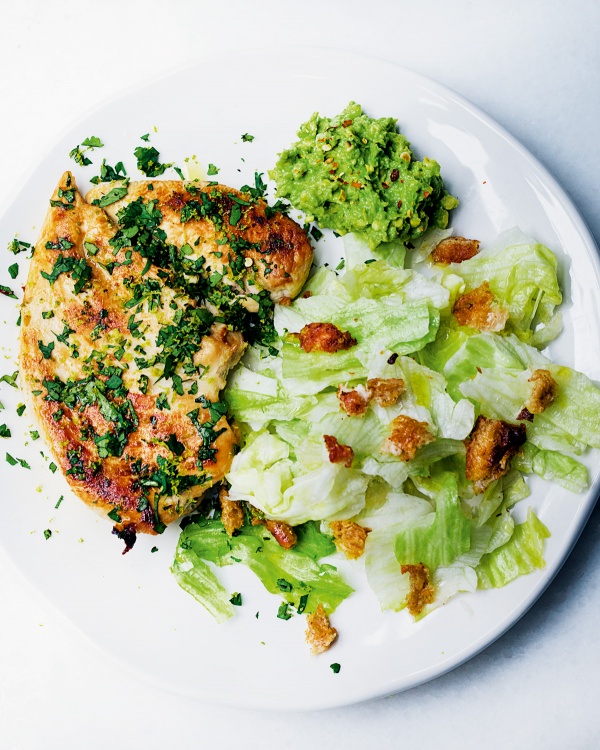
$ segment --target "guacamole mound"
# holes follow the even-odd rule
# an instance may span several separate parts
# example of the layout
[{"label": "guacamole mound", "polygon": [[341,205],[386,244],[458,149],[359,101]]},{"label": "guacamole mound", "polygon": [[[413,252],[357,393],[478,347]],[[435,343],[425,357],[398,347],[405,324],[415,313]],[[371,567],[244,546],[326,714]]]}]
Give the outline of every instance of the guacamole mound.
[{"label": "guacamole mound", "polygon": [[458,206],[458,201],[445,190],[438,163],[426,158],[421,161],[414,160],[408,140],[397,130],[395,118],[373,119],[364,114],[360,105],[352,101],[340,115],[330,119],[315,113],[298,131],[299,140],[281,154],[275,167],[268,175],[276,181],[278,197],[287,199],[297,209],[306,213],[309,221],[316,221],[320,226],[330,228],[341,235],[352,232],[374,248],[381,243],[398,239],[405,242],[417,239],[431,226],[445,228],[448,223],[448,211]]}]

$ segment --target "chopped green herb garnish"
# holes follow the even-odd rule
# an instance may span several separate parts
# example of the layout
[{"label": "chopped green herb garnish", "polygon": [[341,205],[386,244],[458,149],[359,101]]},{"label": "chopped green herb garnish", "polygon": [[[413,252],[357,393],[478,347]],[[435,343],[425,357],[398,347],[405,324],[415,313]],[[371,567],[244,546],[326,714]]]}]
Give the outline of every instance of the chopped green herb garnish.
[{"label": "chopped green herb garnish", "polygon": [[43,355],[44,359],[49,359],[55,346],[54,342],[50,342],[48,345],[44,345],[42,341],[38,341],[38,346],[40,350]]},{"label": "chopped green herb garnish", "polygon": [[335,675],[336,674],[340,672],[341,667],[339,663],[332,663],[330,666],[330,667]]},{"label": "chopped green herb garnish", "polygon": [[32,249],[32,244],[22,241],[15,237],[8,245],[8,250],[14,254],[27,251]]},{"label": "chopped green herb garnish", "polygon": [[108,517],[116,523],[118,523],[121,521],[121,517],[115,508],[114,508],[109,512],[107,513]]},{"label": "chopped green herb garnish", "polygon": [[10,438],[11,436],[11,432],[9,428],[8,428],[6,424],[1,424],[0,427],[0,437],[5,438]]},{"label": "chopped green herb garnish", "polygon": [[17,414],[18,416],[22,416],[26,408],[26,405],[24,404],[19,404],[16,409]]},{"label": "chopped green herb garnish", "polygon": [[105,195],[101,199],[97,199],[92,202],[102,208],[111,205],[116,202],[117,202],[126,196],[128,191],[127,185],[122,187],[116,187],[112,189]]},{"label": "chopped green herb garnish", "polygon": [[116,163],[114,168],[107,164],[105,159],[103,161],[100,168],[100,175],[92,178],[91,181],[94,184],[98,184],[102,182],[110,182],[123,179],[127,176],[125,168],[122,162],[120,161]]},{"label": "chopped green herb garnish", "polygon": [[46,529],[43,533],[46,540],[47,540],[52,536],[52,532],[50,529]]},{"label": "chopped green herb garnish", "polygon": [[19,372],[18,370],[10,375],[6,374],[0,377],[0,383],[4,382],[13,387],[17,389],[17,381]]},{"label": "chopped green herb garnish", "polygon": [[87,251],[90,255],[95,256],[97,253],[99,249],[94,243],[88,241],[84,241],[84,246]]},{"label": "chopped green herb garnish", "polygon": [[291,592],[293,587],[291,583],[286,580],[282,578],[281,578],[277,580],[277,584],[280,589],[281,590],[285,592]]},{"label": "chopped green herb garnish", "polygon": [[210,163],[209,163],[207,171],[207,175],[209,176],[213,176],[218,174],[220,170],[214,164]]},{"label": "chopped green herb garnish", "polygon": [[235,606],[241,606],[242,604],[242,598],[240,593],[236,591],[232,596],[229,601]]},{"label": "chopped green herb garnish", "polygon": [[17,299],[17,297],[15,293],[8,287],[0,284],[0,294],[2,294],[8,297],[13,299]]},{"label": "chopped green herb garnish", "polygon": [[37,430],[31,430],[30,433],[32,440],[36,440],[40,438],[40,434],[39,433]]},{"label": "chopped green herb garnish", "polygon": [[17,278],[19,272],[19,268],[17,263],[14,263],[8,267],[8,272],[12,279],[16,279],[16,276]]},{"label": "chopped green herb garnish", "polygon": [[154,546],[151,549],[151,553],[154,553],[158,551],[158,547]]},{"label": "chopped green herb garnish", "polygon": [[137,168],[149,177],[156,177],[162,175],[169,167],[173,166],[172,163],[166,164],[162,164],[159,160],[159,153],[157,149],[153,147],[145,147],[139,146],[134,151],[134,155],[137,160]]},{"label": "chopped green herb garnish", "polygon": [[243,142],[251,142],[254,140],[254,136],[247,133],[246,133],[242,135],[241,138]]},{"label": "chopped green herb garnish", "polygon": [[277,616],[279,619],[288,620],[292,617],[291,613],[288,610],[289,605],[288,602],[282,602],[278,609]]},{"label": "chopped green herb garnish", "polygon": [[60,505],[64,499],[64,496],[61,495],[58,500],[55,506],[55,509],[58,509]]}]

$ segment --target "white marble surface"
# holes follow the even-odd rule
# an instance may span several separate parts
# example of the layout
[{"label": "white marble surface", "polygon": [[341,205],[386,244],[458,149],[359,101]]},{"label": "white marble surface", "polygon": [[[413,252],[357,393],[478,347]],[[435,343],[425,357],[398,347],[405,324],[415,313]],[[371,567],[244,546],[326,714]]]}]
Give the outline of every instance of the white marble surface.
[{"label": "white marble surface", "polygon": [[[511,1],[500,3],[431,0],[421,4],[402,0],[270,2],[183,0],[106,0],[102,3],[60,0],[22,0],[1,5],[0,23],[0,205],[6,202],[29,168],[72,120],[117,90],[191,59],[199,52],[226,54],[226,49],[242,45],[255,47],[261,67],[276,64],[261,52],[272,42],[321,45],[370,54],[401,63],[436,79],[473,101],[511,131],[551,170],[574,199],[595,236],[600,241],[599,187],[600,55],[600,6],[581,0]],[[347,709],[298,715],[249,712],[206,706],[140,684],[110,662],[56,614],[42,606],[10,566],[0,565],[0,745],[2,749],[141,747],[235,747],[254,748],[319,746],[323,748],[418,747],[425,748],[597,748],[600,741],[600,653],[597,630],[600,608],[600,510],[596,509],[564,568],[535,607],[500,640],[462,668],[410,692]],[[9,487],[0,488],[0,503],[17,502]]]}]

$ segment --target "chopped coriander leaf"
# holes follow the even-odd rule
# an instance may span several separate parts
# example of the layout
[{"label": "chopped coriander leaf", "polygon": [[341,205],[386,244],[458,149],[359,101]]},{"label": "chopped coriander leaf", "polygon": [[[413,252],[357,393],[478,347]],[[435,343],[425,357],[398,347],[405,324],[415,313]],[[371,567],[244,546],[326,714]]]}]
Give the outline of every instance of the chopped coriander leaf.
[{"label": "chopped coriander leaf", "polygon": [[38,342],[38,346],[44,358],[45,359],[49,359],[55,346],[54,342],[50,342],[48,345],[44,345],[40,339]]},{"label": "chopped coriander leaf", "polygon": [[16,279],[17,276],[19,271],[18,263],[14,263],[8,267],[8,271],[12,279]]},{"label": "chopped coriander leaf", "polygon": [[213,176],[218,174],[220,170],[214,164],[210,163],[209,163],[207,171],[207,175],[209,176]]},{"label": "chopped coriander leaf", "polygon": [[247,133],[246,133],[242,135],[241,138],[243,142],[251,142],[254,140],[254,136]]},{"label": "chopped coriander leaf", "polygon": [[140,139],[147,142],[149,141],[149,133],[146,134],[141,136],[140,135]]},{"label": "chopped coriander leaf", "polygon": [[277,584],[280,589],[285,592],[289,592],[291,591],[293,587],[291,583],[286,580],[282,578],[281,578],[277,580]]},{"label": "chopped coriander leaf", "polygon": [[100,168],[100,175],[92,178],[91,181],[94,184],[98,184],[102,182],[110,182],[122,179],[126,176],[126,171],[122,162],[120,161],[116,163],[114,168],[107,164],[105,159],[103,161]]},{"label": "chopped coriander leaf", "polygon": [[22,416],[26,408],[25,404],[19,404],[16,409],[18,416]]},{"label": "chopped coriander leaf", "polygon": [[36,440],[40,438],[40,434],[39,433],[37,430],[31,430],[30,433],[32,440]]},{"label": "chopped coriander leaf", "polygon": [[156,407],[160,410],[170,410],[170,406],[167,398],[165,393],[161,393],[156,400]]},{"label": "chopped coriander leaf", "polygon": [[88,241],[84,241],[84,246],[88,253],[93,256],[96,255],[99,249],[94,243]]},{"label": "chopped coriander leaf", "polygon": [[335,675],[336,674],[340,672],[341,666],[339,663],[332,663],[330,666],[330,667]]},{"label": "chopped coriander leaf", "polygon": [[342,258],[339,263],[338,265],[335,269],[336,271],[341,270],[345,267],[345,259]]},{"label": "chopped coriander leaf", "polygon": [[55,243],[50,241],[46,242],[45,247],[47,249],[59,250],[64,249],[66,250],[71,248],[75,245],[65,237],[58,237]]},{"label": "chopped coriander leaf", "polygon": [[0,437],[5,438],[10,438],[11,436],[11,432],[9,428],[8,428],[6,424],[1,424],[0,427]]},{"label": "chopped coriander leaf", "polygon": [[369,264],[376,262],[376,259],[368,259],[364,261],[364,265]]},{"label": "chopped coriander leaf", "polygon": [[15,466],[18,462],[18,460],[13,457],[8,453],[6,453],[6,461],[10,464],[8,465]]},{"label": "chopped coriander leaf", "polygon": [[308,599],[308,594],[303,594],[300,598],[297,608],[297,613],[300,614],[304,613],[305,610],[307,605]]},{"label": "chopped coriander leaf", "polygon": [[286,602],[282,602],[279,607],[277,614],[277,618],[285,620],[289,620],[292,616],[288,609],[289,604]]},{"label": "chopped coriander leaf", "polygon": [[137,160],[137,168],[149,177],[156,177],[162,175],[169,167],[173,166],[172,163],[166,164],[162,164],[159,160],[159,153],[157,149],[153,147],[145,147],[139,146],[134,151],[134,155]]},{"label": "chopped coriander leaf", "polygon": [[58,467],[57,466],[54,462],[51,462],[48,467],[51,472],[54,473],[56,472]]},{"label": "chopped coriander leaf", "polygon": [[154,553],[158,551],[158,547],[154,546],[151,549],[151,553]]},{"label": "chopped coriander leaf", "polygon": [[117,523],[121,521],[121,517],[115,508],[114,508],[107,514],[110,519]]},{"label": "chopped coriander leaf", "polygon": [[122,187],[116,187],[112,189],[105,195],[101,199],[97,199],[92,202],[102,208],[111,205],[116,202],[120,200],[127,195],[128,189],[127,185]]},{"label": "chopped coriander leaf", "polygon": [[15,237],[8,245],[8,250],[14,254],[27,251],[32,249],[32,244],[22,241]]},{"label": "chopped coriander leaf", "polygon": [[4,382],[13,387],[17,389],[17,380],[19,372],[18,370],[10,375],[6,374],[0,377],[0,383]]},{"label": "chopped coriander leaf", "polygon": [[232,595],[232,596],[229,601],[235,606],[241,606],[242,604],[242,598],[241,593],[237,592]]},{"label": "chopped coriander leaf", "polygon": [[322,238],[323,234],[317,227],[313,225],[310,230],[310,233],[315,240],[316,241],[320,240]]},{"label": "chopped coriander leaf", "polygon": [[81,145],[91,148],[100,148],[104,146],[103,142],[97,136],[91,136],[83,140]]},{"label": "chopped coriander leaf", "polygon": [[43,533],[46,540],[47,540],[52,536],[52,532],[50,529],[46,529]]},{"label": "chopped coriander leaf", "polygon": [[55,506],[55,509],[58,509],[60,505],[64,499],[64,496],[61,495],[58,500]]},{"label": "chopped coriander leaf", "polygon": [[0,294],[2,294],[8,297],[13,299],[17,299],[17,297],[15,293],[7,286],[3,285],[0,284]]},{"label": "chopped coriander leaf", "polygon": [[56,261],[50,274],[44,271],[40,272],[42,277],[49,281],[52,286],[63,273],[71,274],[72,278],[76,281],[74,288],[74,293],[79,294],[88,284],[91,277],[91,269],[83,258],[77,258],[66,256],[60,253]]},{"label": "chopped coriander leaf", "polygon": [[175,172],[177,173],[181,180],[185,180],[185,177],[182,171],[178,166],[172,165]]},{"label": "chopped coriander leaf", "polygon": [[75,146],[69,153],[69,157],[73,159],[78,165],[82,166],[87,166],[92,164],[92,162],[84,153],[79,146]]}]

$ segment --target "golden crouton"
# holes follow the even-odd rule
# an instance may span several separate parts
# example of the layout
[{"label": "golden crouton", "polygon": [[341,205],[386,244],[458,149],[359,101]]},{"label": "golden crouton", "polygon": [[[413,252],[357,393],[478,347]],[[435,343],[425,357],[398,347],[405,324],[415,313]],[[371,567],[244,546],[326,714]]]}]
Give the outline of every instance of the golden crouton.
[{"label": "golden crouton", "polygon": [[325,652],[337,637],[338,634],[336,629],[331,627],[326,613],[322,604],[319,604],[314,613],[307,615],[306,641],[311,647],[312,653],[317,654]]},{"label": "golden crouton", "polygon": [[374,378],[367,381],[367,386],[371,399],[376,402],[379,406],[388,407],[395,405],[399,397],[405,389],[403,380],[398,378]]},{"label": "golden crouton", "polygon": [[499,332],[503,329],[509,316],[509,311],[495,304],[496,299],[489,287],[488,282],[484,282],[477,288],[459,297],[454,304],[452,311],[459,325],[466,326],[487,332]]},{"label": "golden crouton", "polygon": [[226,532],[231,537],[235,531],[244,525],[244,514],[242,506],[240,502],[230,500],[228,491],[225,487],[221,487],[219,491],[219,499],[221,506],[221,519]]},{"label": "golden crouton", "polygon": [[351,389],[346,388],[341,385],[338,387],[337,396],[341,407],[349,416],[362,417],[367,412],[369,401],[369,393],[362,387]]},{"label": "golden crouton", "polygon": [[434,263],[441,264],[460,263],[473,257],[478,253],[480,242],[477,240],[468,239],[458,236],[445,238],[436,246],[432,253],[431,257]]},{"label": "golden crouton", "polygon": [[284,522],[266,519],[264,524],[268,530],[274,537],[281,547],[288,549],[292,548],[297,543],[297,536],[292,526]]},{"label": "golden crouton", "polygon": [[347,520],[342,521],[334,521],[329,524],[334,536],[334,541],[339,551],[343,552],[348,559],[358,559],[363,553],[367,536],[371,529],[362,526],[354,522]]},{"label": "golden crouton", "polygon": [[350,446],[340,444],[334,436],[324,435],[323,438],[328,452],[330,463],[343,463],[346,468],[350,468],[353,461],[354,455],[352,448]]},{"label": "golden crouton", "polygon": [[273,536],[280,546],[286,549],[291,549],[297,542],[297,536],[293,527],[284,522],[265,518],[263,513],[252,506],[250,507],[253,514],[251,522],[252,526],[264,525]]},{"label": "golden crouton", "polygon": [[532,374],[528,382],[532,383],[530,395],[526,405],[527,410],[532,414],[537,414],[541,413],[553,402],[556,397],[558,389],[558,385],[548,370],[542,369],[536,369]]},{"label": "golden crouton", "polygon": [[301,348],[308,353],[315,351],[334,353],[342,350],[346,350],[356,345],[357,341],[347,332],[343,332],[334,325],[329,323],[310,323],[303,327],[298,336]]},{"label": "golden crouton", "polygon": [[390,423],[391,430],[381,449],[382,453],[388,453],[398,457],[405,462],[413,459],[418,449],[423,446],[434,441],[435,437],[430,432],[427,423],[418,421],[410,417],[401,414]]},{"label": "golden crouton", "polygon": [[410,578],[410,590],[407,596],[406,601],[407,607],[410,613],[414,617],[418,616],[427,604],[433,603],[435,596],[435,590],[432,584],[429,583],[429,571],[428,567],[421,563],[417,565],[401,565],[401,572],[403,575],[408,573]]},{"label": "golden crouton", "polygon": [[490,419],[480,415],[470,436],[466,442],[466,476],[468,480],[473,482],[474,488],[477,493],[483,492],[489,483],[507,473],[510,468],[510,461],[524,443],[526,439],[526,428],[524,424],[515,425],[500,420]]}]

